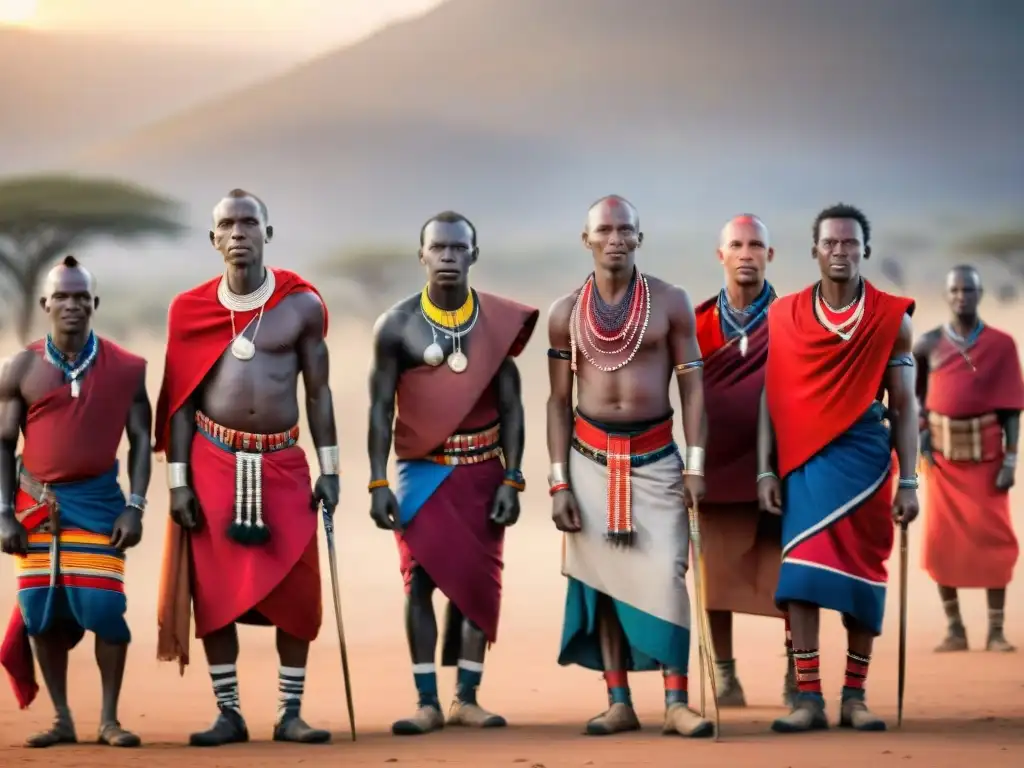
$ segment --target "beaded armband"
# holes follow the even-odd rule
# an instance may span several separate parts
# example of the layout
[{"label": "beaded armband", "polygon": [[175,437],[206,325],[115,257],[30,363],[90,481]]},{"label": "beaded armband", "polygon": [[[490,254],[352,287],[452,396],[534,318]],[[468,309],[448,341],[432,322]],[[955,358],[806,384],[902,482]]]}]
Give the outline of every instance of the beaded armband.
[{"label": "beaded armband", "polygon": [[571,351],[551,348],[549,348],[547,352],[547,356],[552,359],[567,361],[571,361]]}]

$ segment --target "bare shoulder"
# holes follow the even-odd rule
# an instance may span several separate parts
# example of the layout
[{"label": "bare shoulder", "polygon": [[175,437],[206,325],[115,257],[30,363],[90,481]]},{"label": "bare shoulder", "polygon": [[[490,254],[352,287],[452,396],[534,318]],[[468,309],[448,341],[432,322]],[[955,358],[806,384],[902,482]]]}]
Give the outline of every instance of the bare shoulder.
[{"label": "bare shoulder", "polygon": [[549,340],[552,346],[563,344],[570,333],[570,326],[572,313],[581,289],[577,289],[572,292],[564,295],[555,300],[548,309],[548,322]]},{"label": "bare shoulder", "polygon": [[400,343],[409,322],[418,306],[419,294],[415,294],[400,301],[378,316],[374,323],[372,333],[377,349],[389,349]]},{"label": "bare shoulder", "polygon": [[[941,327],[936,327],[922,334],[916,341],[913,346],[913,355],[920,358],[928,357],[941,339]],[[907,317],[905,314],[901,326],[902,333],[902,324],[906,323]]]},{"label": "bare shoulder", "polygon": [[670,318],[677,319],[685,319],[694,315],[693,305],[687,290],[681,286],[673,284],[652,276],[646,275],[648,286],[651,293],[652,305],[663,307]]},{"label": "bare shoulder", "polygon": [[38,359],[38,355],[30,349],[24,349],[0,362],[0,399],[9,399],[17,396],[20,392],[22,381],[32,366]]}]

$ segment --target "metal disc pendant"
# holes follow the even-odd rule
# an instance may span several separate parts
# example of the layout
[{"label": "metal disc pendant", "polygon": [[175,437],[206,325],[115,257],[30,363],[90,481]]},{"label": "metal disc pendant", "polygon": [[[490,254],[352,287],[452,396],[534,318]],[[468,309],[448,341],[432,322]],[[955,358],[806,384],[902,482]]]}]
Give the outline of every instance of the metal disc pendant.
[{"label": "metal disc pendant", "polygon": [[465,371],[468,366],[468,358],[460,351],[455,351],[446,359],[451,370],[457,374]]},{"label": "metal disc pendant", "polygon": [[244,336],[240,335],[233,340],[231,347],[231,352],[233,356],[240,360],[245,361],[251,360],[255,355],[256,349],[254,343]]},{"label": "metal disc pendant", "polygon": [[444,360],[444,353],[440,345],[435,342],[426,347],[423,354],[423,359],[426,364],[432,367],[438,367]]},{"label": "metal disc pendant", "polygon": [[747,353],[748,349],[748,337],[746,334],[742,334],[740,339],[739,348],[740,354],[745,357]]}]

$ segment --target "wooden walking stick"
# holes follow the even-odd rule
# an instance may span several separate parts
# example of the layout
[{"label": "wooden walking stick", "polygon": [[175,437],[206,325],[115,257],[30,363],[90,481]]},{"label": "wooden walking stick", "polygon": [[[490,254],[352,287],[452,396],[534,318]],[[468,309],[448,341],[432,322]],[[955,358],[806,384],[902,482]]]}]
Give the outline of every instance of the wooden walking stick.
[{"label": "wooden walking stick", "polygon": [[898,691],[897,714],[897,727],[902,728],[905,682],[908,598],[908,531],[906,522],[900,522],[900,598],[899,607],[900,613],[898,663]]},{"label": "wooden walking stick", "polygon": [[[699,521],[699,507],[695,501],[693,506],[689,511],[689,527],[694,563],[694,586],[698,631],[699,658],[701,685],[701,716],[705,716],[705,681],[709,681],[715,710],[715,742],[720,738],[720,714],[715,677],[715,664],[707,614],[705,606],[703,562]],[[705,678],[705,668],[708,674]]]},{"label": "wooden walking stick", "polygon": [[344,683],[351,737],[352,741],[356,741],[356,731],[354,715],[354,708],[348,662],[347,647],[345,639],[340,598],[340,591],[337,572],[337,560],[334,537],[333,511],[329,511],[326,505],[321,505],[322,515],[328,550],[333,598]]}]

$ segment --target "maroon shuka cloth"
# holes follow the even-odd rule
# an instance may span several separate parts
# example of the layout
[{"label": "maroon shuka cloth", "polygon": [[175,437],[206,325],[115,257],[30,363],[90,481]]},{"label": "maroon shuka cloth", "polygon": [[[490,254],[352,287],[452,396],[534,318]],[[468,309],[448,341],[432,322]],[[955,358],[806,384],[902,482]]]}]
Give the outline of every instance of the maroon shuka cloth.
[{"label": "maroon shuka cloth", "polygon": [[[38,481],[45,483],[73,482],[99,476],[109,471],[114,464],[134,398],[144,380],[146,361],[108,340],[97,337],[98,350],[95,361],[82,378],[79,397],[73,398],[69,381],[56,387],[28,407],[25,419],[22,464],[26,472]],[[20,709],[28,708],[38,693],[33,652],[20,606],[15,603],[0,649],[0,665],[6,671]],[[49,509],[45,505],[21,520],[28,530],[35,528],[49,515]],[[26,346],[41,357],[45,355],[45,340],[39,340]]]},{"label": "maroon shuka cloth", "polygon": [[466,424],[466,417],[475,407],[481,396],[489,387],[505,358],[518,356],[528,343],[539,317],[538,310],[492,294],[475,291],[480,314],[467,344],[469,365],[463,373],[457,375],[445,364],[435,367],[421,365],[406,371],[400,377],[396,394],[397,408],[394,436],[395,455],[400,459],[419,459],[431,453],[461,427],[479,426]]},{"label": "maroon shuka cloth", "polygon": [[708,427],[705,468],[706,495],[699,511],[705,573],[705,608],[711,610],[781,617],[774,598],[781,561],[781,534],[778,518],[759,510],[757,498],[757,431],[759,403],[764,380],[768,346],[767,321],[763,320],[749,333],[747,355],[742,355],[737,341],[727,342],[721,326],[717,294],[696,307],[698,339],[704,361],[704,393]]},{"label": "maroon shuka cloth", "polygon": [[[504,529],[489,520],[494,496],[504,477],[503,462],[497,458],[481,463],[456,466],[421,507],[403,532],[396,532],[402,576],[407,588],[414,567],[420,565],[450,602],[441,662],[449,666],[457,662],[459,624],[463,615],[481,629],[490,644],[496,641],[501,599]],[[420,366],[404,372],[398,384],[395,451],[399,460],[414,461],[423,459],[456,433],[473,431],[494,423],[499,417],[495,377],[505,357],[517,357],[528,343],[538,319],[538,310],[497,296],[477,291],[479,314],[467,351],[469,368],[457,375],[445,366]]]},{"label": "maroon shuka cloth", "polygon": [[1000,410],[1024,410],[1024,383],[1016,344],[1012,336],[986,325],[974,344],[965,352],[973,365],[973,369],[954,344],[942,332],[933,356],[937,363],[930,373],[926,409],[953,419],[971,418]]},{"label": "maroon shuka cloth", "polygon": [[741,354],[737,343],[726,344],[720,329],[716,296],[697,307],[698,337],[704,359],[704,396],[708,427],[705,461],[706,503],[731,503],[756,501],[758,408],[765,378],[765,365],[768,353],[768,323],[763,321],[748,336],[748,347],[746,356]]}]

